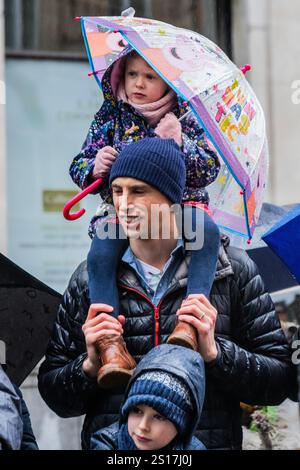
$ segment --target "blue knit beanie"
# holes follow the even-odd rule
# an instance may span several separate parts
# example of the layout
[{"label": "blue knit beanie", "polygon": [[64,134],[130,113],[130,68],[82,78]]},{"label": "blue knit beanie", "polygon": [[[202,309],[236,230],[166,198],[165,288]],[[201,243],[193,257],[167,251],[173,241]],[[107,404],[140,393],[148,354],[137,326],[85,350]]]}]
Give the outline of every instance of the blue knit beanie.
[{"label": "blue knit beanie", "polygon": [[174,424],[180,436],[184,436],[188,431],[191,424],[193,409],[191,394],[186,384],[172,374],[161,371],[149,371],[142,374],[135,380],[130,389],[126,400],[121,410],[122,421],[127,421],[129,412],[135,407],[142,404],[150,406],[163,416]]},{"label": "blue knit beanie", "polygon": [[122,150],[112,166],[109,181],[110,186],[114,179],[121,177],[131,177],[145,182],[156,188],[169,199],[173,203],[181,204],[186,180],[186,171],[184,159],[184,155],[173,139],[162,139],[154,137],[151,138],[147,137],[128,145]]}]

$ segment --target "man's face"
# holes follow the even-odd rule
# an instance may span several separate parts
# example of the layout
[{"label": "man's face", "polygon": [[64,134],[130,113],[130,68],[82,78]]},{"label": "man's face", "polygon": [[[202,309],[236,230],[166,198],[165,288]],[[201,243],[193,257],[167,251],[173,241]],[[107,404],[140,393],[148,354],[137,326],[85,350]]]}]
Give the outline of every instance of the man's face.
[{"label": "man's face", "polygon": [[136,446],[140,450],[157,450],[166,446],[174,439],[177,434],[177,430],[173,423],[161,415],[154,409],[146,405],[141,404],[133,408],[130,412],[128,418],[128,431]]},{"label": "man's face", "polygon": [[113,200],[117,215],[125,233],[129,239],[136,239],[161,238],[162,228],[164,227],[167,234],[165,238],[169,238],[167,225],[170,224],[171,202],[165,196],[152,186],[142,181],[132,178],[120,177],[115,179],[112,183]]}]

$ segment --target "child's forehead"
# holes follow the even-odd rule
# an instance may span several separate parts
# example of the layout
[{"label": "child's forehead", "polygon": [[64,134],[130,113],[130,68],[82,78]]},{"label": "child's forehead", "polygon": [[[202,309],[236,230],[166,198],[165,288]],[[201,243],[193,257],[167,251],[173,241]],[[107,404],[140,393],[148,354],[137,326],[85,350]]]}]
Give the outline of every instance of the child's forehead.
[{"label": "child's forehead", "polygon": [[127,66],[132,65],[141,65],[148,68],[148,69],[153,70],[147,62],[141,57],[136,53],[137,54],[131,55],[130,54],[127,58],[126,64]]},{"label": "child's forehead", "polygon": [[149,414],[151,413],[160,414],[157,410],[150,406],[146,404],[140,403],[142,404],[138,404],[137,407],[141,409],[144,412],[148,412]]}]

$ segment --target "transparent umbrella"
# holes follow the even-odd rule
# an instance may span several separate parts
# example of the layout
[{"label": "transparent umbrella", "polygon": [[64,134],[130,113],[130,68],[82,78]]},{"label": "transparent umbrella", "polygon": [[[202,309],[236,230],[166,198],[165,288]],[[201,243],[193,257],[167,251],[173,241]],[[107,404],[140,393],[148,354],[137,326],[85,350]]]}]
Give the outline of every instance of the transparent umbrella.
[{"label": "transparent umbrella", "polygon": [[149,64],[189,106],[191,111],[205,130],[211,145],[219,154],[221,167],[218,179],[208,188],[210,195],[210,206],[214,219],[223,231],[241,236],[246,240],[251,238],[259,218],[267,176],[268,164],[268,151],[264,115],[258,99],[246,79],[244,73],[246,69],[240,70],[216,44],[198,33],[151,19],[130,16],[110,17],[80,17],[82,31],[93,75],[100,87],[105,70],[124,54],[124,48],[136,50]]}]

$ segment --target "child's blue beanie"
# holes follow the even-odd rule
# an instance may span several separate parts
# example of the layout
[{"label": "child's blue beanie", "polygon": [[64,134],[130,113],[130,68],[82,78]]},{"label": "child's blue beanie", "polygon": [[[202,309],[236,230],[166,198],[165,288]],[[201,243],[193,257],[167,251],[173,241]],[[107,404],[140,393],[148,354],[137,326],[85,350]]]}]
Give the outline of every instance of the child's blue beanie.
[{"label": "child's blue beanie", "polygon": [[173,139],[164,139],[153,137],[151,138],[147,137],[128,145],[122,150],[112,166],[109,181],[110,186],[114,179],[121,177],[131,177],[145,182],[156,188],[170,200],[173,204],[181,204],[186,181],[186,171],[184,159],[184,155]]},{"label": "child's blue beanie", "polygon": [[192,420],[193,407],[191,394],[186,384],[172,374],[161,371],[149,371],[141,374],[134,382],[130,388],[127,398],[121,410],[122,420],[127,420],[129,412],[135,407],[142,404],[150,406],[163,416],[174,424],[180,436],[186,435],[189,431]]}]

